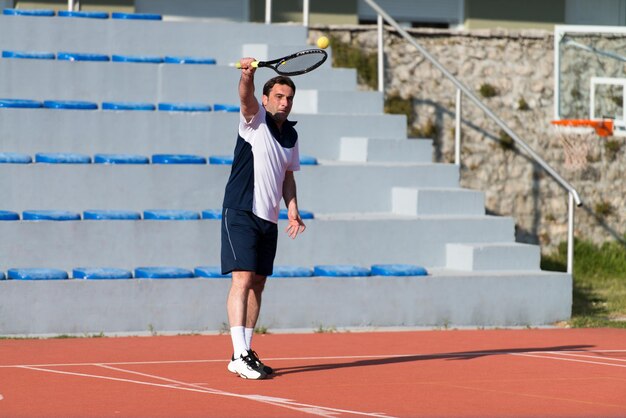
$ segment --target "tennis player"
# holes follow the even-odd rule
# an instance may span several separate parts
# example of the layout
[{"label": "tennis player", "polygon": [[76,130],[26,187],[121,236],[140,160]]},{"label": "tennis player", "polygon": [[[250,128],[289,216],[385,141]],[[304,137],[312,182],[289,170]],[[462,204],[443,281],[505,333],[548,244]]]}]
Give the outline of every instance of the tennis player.
[{"label": "tennis player", "polygon": [[251,347],[251,341],[260,310],[262,296],[267,276],[272,274],[277,245],[278,231],[277,227],[280,201],[284,199],[288,215],[287,234],[293,239],[305,230],[305,226],[299,215],[296,194],[296,185],[293,172],[300,169],[299,159],[298,136],[294,127],[295,123],[287,119],[291,110],[296,89],[292,80],[284,76],[278,76],[271,79],[264,85],[261,106],[255,96],[254,76],[256,68],[251,66],[253,58],[240,59],[241,75],[238,87],[241,105],[238,135],[230,177],[226,186],[222,213],[221,268],[224,275],[232,272],[232,280],[227,302],[227,310],[233,347],[233,355],[227,369],[245,379],[263,379],[274,372],[271,367],[264,365]]}]

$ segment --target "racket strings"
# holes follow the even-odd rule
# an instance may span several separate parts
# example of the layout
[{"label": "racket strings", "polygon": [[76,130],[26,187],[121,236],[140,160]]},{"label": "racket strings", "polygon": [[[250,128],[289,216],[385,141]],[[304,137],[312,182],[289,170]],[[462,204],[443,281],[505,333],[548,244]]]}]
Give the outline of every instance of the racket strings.
[{"label": "racket strings", "polygon": [[297,73],[313,69],[320,65],[326,58],[326,54],[314,53],[305,54],[296,56],[282,61],[277,65],[277,70],[281,73]]}]

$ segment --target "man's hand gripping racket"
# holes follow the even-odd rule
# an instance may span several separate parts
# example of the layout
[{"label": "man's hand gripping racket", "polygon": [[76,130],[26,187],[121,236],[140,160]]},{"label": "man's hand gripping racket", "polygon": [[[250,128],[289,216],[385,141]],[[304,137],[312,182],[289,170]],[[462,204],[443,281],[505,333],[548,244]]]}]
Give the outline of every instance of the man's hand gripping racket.
[{"label": "man's hand gripping racket", "polygon": [[[327,53],[321,49],[308,49],[280,58],[269,61],[253,61],[250,65],[254,68],[260,68],[265,67],[270,68],[280,75],[291,76],[299,75],[307,73],[321,66],[327,60]],[[242,68],[241,62],[238,62],[233,65],[238,69]]]}]

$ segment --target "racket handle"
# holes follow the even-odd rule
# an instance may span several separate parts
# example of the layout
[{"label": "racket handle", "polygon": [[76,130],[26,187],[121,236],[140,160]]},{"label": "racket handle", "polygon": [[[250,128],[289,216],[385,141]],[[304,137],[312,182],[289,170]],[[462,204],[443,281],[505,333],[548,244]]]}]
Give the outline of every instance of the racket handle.
[{"label": "racket handle", "polygon": [[[253,61],[251,64],[251,65],[253,68],[257,68],[259,63],[259,61]],[[239,62],[238,61],[235,65],[235,66],[237,69],[241,69],[241,63]]]}]

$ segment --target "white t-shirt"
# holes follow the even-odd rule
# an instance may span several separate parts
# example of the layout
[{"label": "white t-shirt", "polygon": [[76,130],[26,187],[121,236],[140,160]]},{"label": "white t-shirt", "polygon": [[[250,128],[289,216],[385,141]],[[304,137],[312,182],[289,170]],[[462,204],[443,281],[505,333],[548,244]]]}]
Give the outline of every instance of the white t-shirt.
[{"label": "white t-shirt", "polygon": [[273,119],[267,113],[264,107],[260,105],[258,112],[248,123],[240,112],[238,139],[230,178],[226,188],[224,207],[231,207],[237,209],[250,210],[257,216],[277,224],[286,171],[296,171],[300,169],[297,131],[293,128],[295,122],[285,121],[282,126],[282,131],[279,131]]}]

